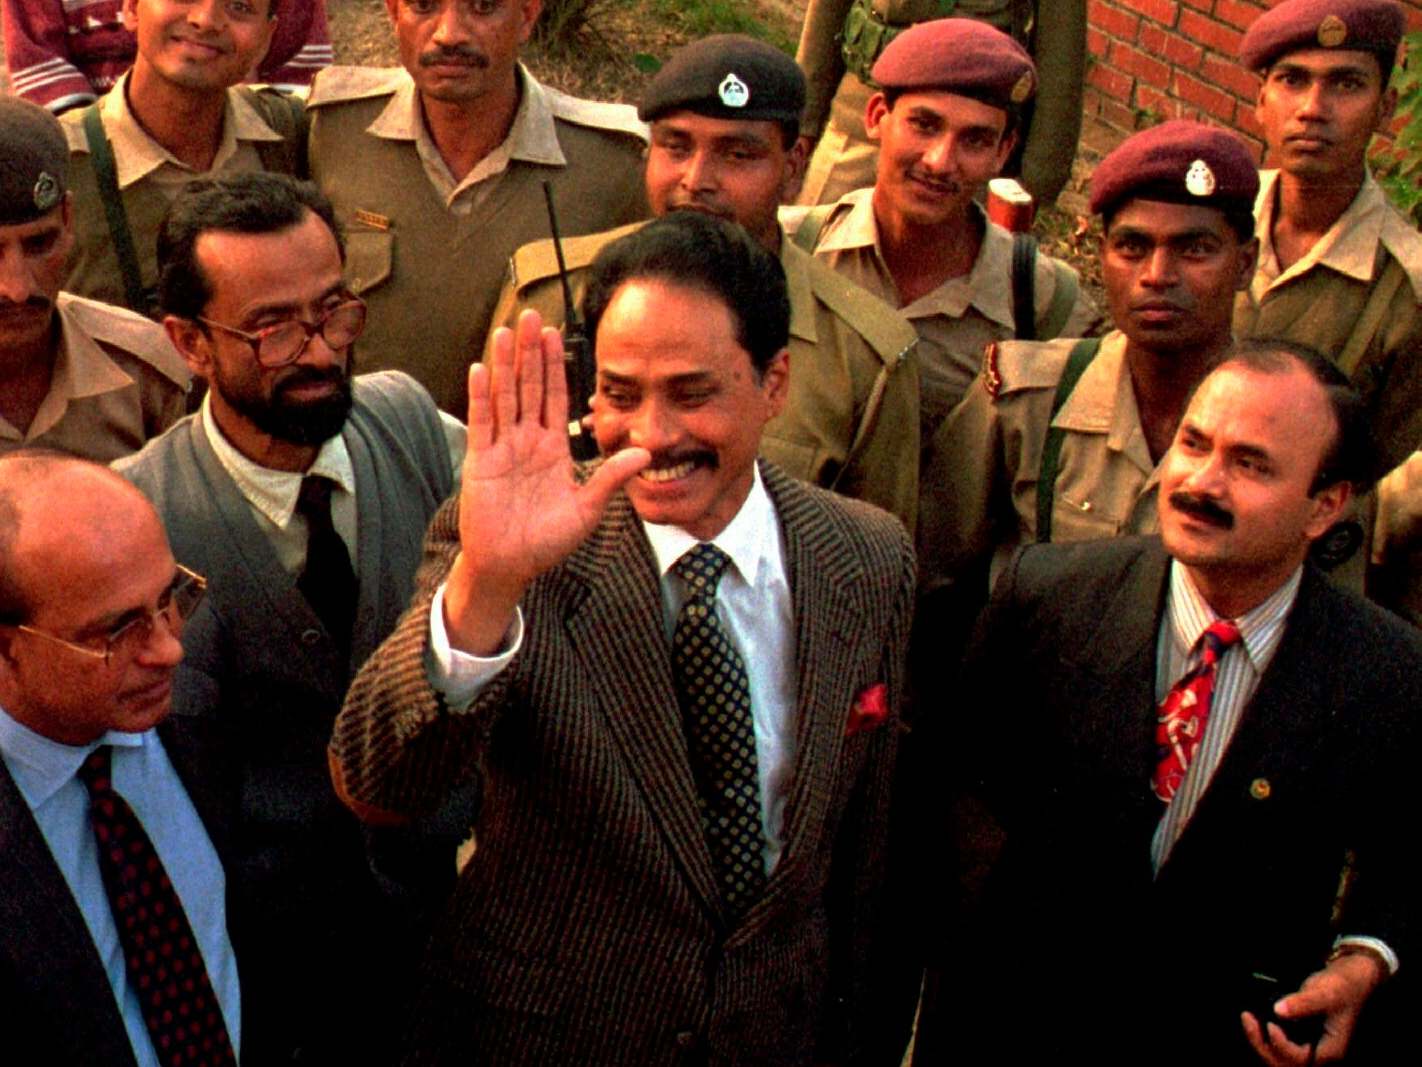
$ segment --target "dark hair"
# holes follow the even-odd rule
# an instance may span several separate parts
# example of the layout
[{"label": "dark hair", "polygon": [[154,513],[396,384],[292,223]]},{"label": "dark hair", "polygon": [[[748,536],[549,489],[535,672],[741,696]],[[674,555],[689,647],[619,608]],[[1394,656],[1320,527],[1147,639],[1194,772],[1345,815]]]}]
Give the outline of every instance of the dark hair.
[{"label": "dark hair", "polygon": [[619,287],[635,279],[656,279],[701,291],[725,304],[733,317],[737,343],[749,353],[753,368],[759,376],[788,343],[790,311],[786,279],[779,261],[740,226],[694,211],[674,211],[605,246],[592,264],[582,306],[588,335],[595,348],[598,323]]},{"label": "dark hair", "polygon": [[1310,489],[1310,496],[1340,482],[1349,482],[1357,493],[1366,492],[1382,473],[1364,400],[1343,372],[1318,350],[1290,340],[1271,338],[1253,338],[1239,342],[1221,363],[1221,367],[1237,364],[1263,375],[1284,374],[1297,367],[1305,369],[1324,391],[1334,417],[1335,431],[1329,447],[1324,454]]},{"label": "dark hair", "polygon": [[333,233],[344,264],[344,241],[331,203],[313,184],[275,173],[254,172],[213,179],[198,179],[187,184],[168,208],[157,236],[158,304],[165,313],[192,320],[201,314],[211,298],[211,289],[197,261],[196,246],[199,238],[208,231],[259,234],[277,233],[301,224],[310,212],[321,218]]},{"label": "dark hair", "polygon": [[[1025,104],[1004,106],[1001,100],[987,98],[955,87],[944,91],[980,102],[1003,112],[1006,116],[1002,139],[1016,133],[1022,122]],[[887,110],[892,111],[899,98],[906,93],[914,93],[934,90],[929,89],[901,88],[882,89]]]},{"label": "dark hair", "polygon": [[1254,239],[1256,226],[1252,202],[1229,200],[1211,200],[1188,199],[1182,196],[1178,188],[1164,185],[1158,186],[1146,185],[1131,189],[1129,193],[1103,210],[1102,215],[1103,234],[1109,232],[1115,217],[1125,206],[1135,200],[1145,200],[1211,208],[1220,212],[1226,223],[1242,244]]}]

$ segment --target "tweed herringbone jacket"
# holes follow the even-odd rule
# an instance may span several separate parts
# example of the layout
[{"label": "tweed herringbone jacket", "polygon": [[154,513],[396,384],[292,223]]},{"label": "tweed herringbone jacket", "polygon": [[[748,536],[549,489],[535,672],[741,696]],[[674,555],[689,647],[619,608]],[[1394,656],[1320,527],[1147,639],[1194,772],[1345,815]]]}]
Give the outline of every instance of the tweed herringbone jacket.
[{"label": "tweed herringbone jacket", "polygon": [[[782,525],[796,631],[799,715],[782,855],[762,899],[732,923],[719,900],[684,740],[653,557],[629,500],[619,493],[594,533],[566,561],[534,582],[523,598],[524,641],[513,663],[490,683],[467,712],[451,712],[427,683],[429,601],[459,550],[456,497],[434,519],[412,608],[356,680],[336,726],[331,755],[336,783],[358,814],[373,818],[434,808],[453,785],[477,773],[483,786],[477,848],[427,956],[407,1062],[524,1064],[801,1064],[812,1059],[849,1062],[866,1027],[866,961],[876,945],[888,807],[914,579],[911,549],[898,521],[873,508],[801,485],[767,464],[761,468]],[[855,713],[882,682],[889,712],[882,721]]]}]

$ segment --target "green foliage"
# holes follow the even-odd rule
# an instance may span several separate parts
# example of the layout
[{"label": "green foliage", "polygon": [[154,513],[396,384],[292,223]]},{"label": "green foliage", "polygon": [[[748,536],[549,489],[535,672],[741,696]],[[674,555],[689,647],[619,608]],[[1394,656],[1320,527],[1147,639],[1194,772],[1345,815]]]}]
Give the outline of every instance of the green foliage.
[{"label": "green foliage", "polygon": [[1422,68],[1422,32],[1413,32],[1405,38],[1407,62],[1400,65],[1394,74],[1392,84],[1398,93],[1397,114],[1405,120],[1391,147],[1382,149],[1374,160],[1374,171],[1385,190],[1400,210],[1415,222],[1422,223]]},{"label": "green foliage", "polygon": [[651,0],[650,7],[658,18],[676,27],[691,40],[712,34],[729,33],[745,34],[765,41],[791,55],[795,53],[796,43],[780,28],[771,26],[747,10],[750,5],[744,0]]}]

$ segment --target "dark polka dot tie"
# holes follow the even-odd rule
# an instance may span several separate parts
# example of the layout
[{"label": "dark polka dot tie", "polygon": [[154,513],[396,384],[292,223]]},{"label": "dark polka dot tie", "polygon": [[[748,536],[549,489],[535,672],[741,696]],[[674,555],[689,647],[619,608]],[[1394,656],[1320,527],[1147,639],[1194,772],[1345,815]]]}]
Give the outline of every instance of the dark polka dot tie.
[{"label": "dark polka dot tie", "polygon": [[698,787],[703,824],[727,909],[734,916],[740,916],[765,888],[764,843],[756,746],[748,680],[744,662],[714,613],[717,585],[730,559],[714,545],[696,544],[673,567],[687,585],[688,595],[677,619],[673,639],[673,663],[692,768]]},{"label": "dark polka dot tie", "polygon": [[111,787],[109,746],[100,746],[87,758],[77,774],[90,793],[90,814],[98,848],[99,865],[124,953],[129,981],[136,993],[159,1062],[166,1067],[235,1067],[236,1061],[220,1008],[188,919],[150,838],[126,801]]}]

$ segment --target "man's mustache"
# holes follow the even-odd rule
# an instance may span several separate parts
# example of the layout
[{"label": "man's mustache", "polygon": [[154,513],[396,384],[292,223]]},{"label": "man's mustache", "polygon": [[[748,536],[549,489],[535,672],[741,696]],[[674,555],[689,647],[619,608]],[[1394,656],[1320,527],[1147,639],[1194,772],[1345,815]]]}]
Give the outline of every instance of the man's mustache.
[{"label": "man's mustache", "polygon": [[486,55],[469,46],[458,45],[438,48],[422,54],[419,58],[419,64],[424,67],[454,63],[482,69],[488,68],[490,61]]},{"label": "man's mustache", "polygon": [[[671,468],[689,462],[714,470],[719,467],[719,456],[715,451],[707,449],[654,450],[651,460],[646,469],[651,470]],[[628,439],[624,436],[615,442],[606,450],[606,454],[613,454],[630,446]]]},{"label": "man's mustache", "polygon": [[28,298],[22,303],[18,303],[5,299],[0,299],[0,315],[21,308],[26,308],[38,311],[48,312],[53,306],[52,301],[39,293]]},{"label": "man's mustache", "polygon": [[280,394],[291,389],[298,388],[306,385],[331,383],[339,386],[344,384],[348,378],[346,368],[334,366],[326,368],[298,366],[273,386],[273,394]]},{"label": "man's mustache", "polygon": [[1175,509],[1200,520],[1227,530],[1233,528],[1234,520],[1232,513],[1208,498],[1182,490],[1178,490],[1169,495],[1169,504]]}]

